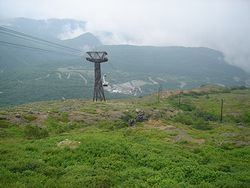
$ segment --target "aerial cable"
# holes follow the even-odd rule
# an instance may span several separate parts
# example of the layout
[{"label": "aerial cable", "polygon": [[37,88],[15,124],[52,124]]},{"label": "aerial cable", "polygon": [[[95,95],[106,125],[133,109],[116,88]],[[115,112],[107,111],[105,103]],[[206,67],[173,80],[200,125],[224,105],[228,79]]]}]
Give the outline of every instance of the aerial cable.
[{"label": "aerial cable", "polygon": [[[21,36],[11,33],[0,31],[0,33],[15,37],[27,40],[28,41],[35,42],[39,42],[37,40],[31,39]],[[66,50],[65,49],[60,47],[60,48],[55,46],[55,45],[48,44],[40,43],[41,45],[45,45],[55,48],[62,50]],[[78,53],[80,56],[80,53],[78,52],[71,52],[74,53]]]},{"label": "aerial cable", "polygon": [[36,47],[33,47],[20,44],[13,43],[4,41],[0,41],[0,43],[4,46],[12,46],[20,48],[23,48],[35,50],[45,52],[53,53],[62,54],[66,55],[75,56],[79,57],[80,55],[69,53],[65,52],[61,52],[52,50],[48,50]]},{"label": "aerial cable", "polygon": [[63,45],[53,42],[46,40],[33,36],[20,32],[10,29],[0,26],[0,30],[11,33],[16,35],[20,35],[27,38],[31,38],[31,39],[45,43],[49,43],[50,44],[61,48],[65,48],[65,49],[81,53],[82,53],[84,52],[80,50],[75,48],[70,47]]},{"label": "aerial cable", "polygon": [[83,52],[81,50],[74,48],[62,45],[57,43],[42,39],[43,38],[40,38],[33,36],[20,32],[10,29],[0,26],[0,30],[7,32],[14,33],[14,34],[23,36],[29,38],[31,38],[37,41],[41,41],[45,43],[49,43],[54,45],[56,46],[60,46],[60,47],[75,51],[79,52]]}]

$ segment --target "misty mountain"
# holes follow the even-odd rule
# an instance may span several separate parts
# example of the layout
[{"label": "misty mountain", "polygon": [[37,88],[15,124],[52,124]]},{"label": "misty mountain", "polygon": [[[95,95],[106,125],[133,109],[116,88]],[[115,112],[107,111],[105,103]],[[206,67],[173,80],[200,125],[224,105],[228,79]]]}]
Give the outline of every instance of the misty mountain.
[{"label": "misty mountain", "polygon": [[60,39],[61,37],[65,36],[72,34],[76,31],[78,30],[84,33],[86,23],[84,21],[80,21],[72,19],[56,19],[38,20],[27,18],[14,18],[12,19],[4,19],[0,21],[0,25],[3,25],[8,27],[17,31],[26,33],[40,37],[53,39],[54,38]]},{"label": "misty mountain", "polygon": [[80,21],[71,19],[56,19],[38,20],[26,18],[15,18],[13,19],[8,19],[0,20],[0,25],[13,30],[24,33],[41,38],[62,44],[69,45],[69,46],[81,49],[91,48],[102,45],[101,41],[97,37],[91,33],[85,31],[85,27],[86,23],[84,21]]},{"label": "misty mountain", "polygon": [[[44,39],[79,49],[84,50],[95,47],[98,50],[104,50],[108,52],[109,61],[102,64],[102,73],[107,75],[107,79],[109,86],[105,88],[106,92],[107,98],[116,98],[145,95],[157,91],[159,87],[166,89],[170,89],[179,88],[183,89],[196,87],[205,84],[214,84],[226,86],[250,86],[250,75],[240,68],[230,65],[225,61],[224,56],[221,52],[207,48],[179,47],[180,46],[168,47],[138,46],[122,45],[102,45],[99,39],[91,33],[86,32],[72,39],[62,40],[58,40],[58,36],[64,27],[63,25],[70,23],[78,23],[78,21],[64,19],[62,20],[52,19],[48,21],[33,21],[29,19],[18,19],[10,24],[5,21],[5,25],[12,29],[17,28],[22,32],[41,37],[43,33]],[[66,98],[91,98],[92,94],[94,74],[93,69],[93,64],[80,57],[64,54],[69,51],[54,48],[45,44],[0,33],[0,40],[53,51],[52,53],[31,49],[15,47],[7,45],[0,44],[0,105],[4,105],[17,104],[32,101],[57,99]],[[37,35],[35,34],[39,27],[44,31]],[[53,22],[59,28],[54,27]],[[45,26],[47,22],[47,30]]]},{"label": "misty mountain", "polygon": [[[104,46],[99,49],[101,49],[110,52],[109,57],[110,62],[112,62],[122,70],[128,72],[149,72],[152,74],[167,74],[179,76],[188,76],[200,78],[220,78],[222,76],[227,77],[229,82],[233,76],[242,78],[244,80],[248,78],[249,74],[240,68],[230,65],[226,62],[222,53],[216,50],[200,47],[180,47],[176,46],[170,47],[163,47],[141,46],[117,45],[112,46]],[[218,79],[218,83],[220,80]]]},{"label": "misty mountain", "polygon": [[61,41],[60,43],[61,43],[68,46],[83,50],[88,50],[90,48],[98,46],[101,46],[102,44],[98,38],[94,35],[91,33],[87,32],[75,38]]}]

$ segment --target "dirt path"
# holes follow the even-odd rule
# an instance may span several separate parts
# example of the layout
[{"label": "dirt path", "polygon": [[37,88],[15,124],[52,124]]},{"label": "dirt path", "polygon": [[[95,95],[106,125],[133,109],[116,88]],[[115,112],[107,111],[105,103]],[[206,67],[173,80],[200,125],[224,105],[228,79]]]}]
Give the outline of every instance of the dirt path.
[{"label": "dirt path", "polygon": [[159,121],[150,120],[143,126],[146,128],[154,128],[159,130],[168,132],[176,134],[176,135],[171,138],[170,141],[173,143],[175,143],[179,141],[184,141],[191,142],[195,143],[200,144],[204,143],[206,141],[203,139],[196,139],[194,138],[190,135],[184,130],[176,127],[172,125],[161,125],[163,124]]}]

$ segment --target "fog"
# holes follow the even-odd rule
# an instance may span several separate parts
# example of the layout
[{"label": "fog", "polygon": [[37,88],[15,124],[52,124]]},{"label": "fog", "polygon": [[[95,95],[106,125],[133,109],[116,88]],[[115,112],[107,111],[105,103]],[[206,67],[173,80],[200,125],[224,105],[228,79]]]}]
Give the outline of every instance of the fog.
[{"label": "fog", "polygon": [[[250,1],[248,0],[104,0],[52,0],[0,0],[0,18],[24,17],[40,19],[55,18],[71,18],[87,21],[86,30],[99,36],[105,44],[133,44],[138,45],[169,46],[175,45],[184,46],[200,46],[207,47],[219,50],[223,52],[228,62],[241,67],[250,72]],[[68,36],[62,36],[63,39]]]}]

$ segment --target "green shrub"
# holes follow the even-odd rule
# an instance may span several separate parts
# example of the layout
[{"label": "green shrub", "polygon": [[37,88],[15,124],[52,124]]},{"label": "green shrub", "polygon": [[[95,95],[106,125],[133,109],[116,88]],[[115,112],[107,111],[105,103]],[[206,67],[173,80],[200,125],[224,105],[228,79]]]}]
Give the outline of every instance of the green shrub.
[{"label": "green shrub", "polygon": [[75,123],[68,122],[67,117],[66,119],[67,115],[63,115],[66,117],[63,119],[62,120],[60,115],[59,117],[50,116],[46,119],[45,123],[47,126],[49,131],[55,133],[62,133],[70,130],[78,126],[80,126]]},{"label": "green shrub", "polygon": [[189,125],[196,129],[203,130],[209,130],[213,128],[209,125],[209,122],[198,116],[196,116],[196,114],[192,112],[181,112],[179,113],[171,119],[174,120],[176,122],[183,123],[181,124]]},{"label": "green shrub", "polygon": [[230,143],[225,142],[221,144],[220,147],[221,148],[225,150],[232,150],[234,148],[232,144]]},{"label": "green shrub", "polygon": [[116,121],[108,120],[105,120],[98,122],[97,126],[98,128],[110,130],[114,130],[114,129],[116,126]]},{"label": "green shrub", "polygon": [[234,86],[229,89],[233,90],[244,90],[249,89],[245,86]]},{"label": "green shrub", "polygon": [[178,107],[182,110],[185,111],[192,111],[196,109],[195,106],[194,106],[190,104],[182,103],[184,104],[180,104]]},{"label": "green shrub", "polygon": [[175,121],[175,122],[179,122],[186,125],[192,125],[194,123],[194,119],[193,115],[189,112],[181,112],[179,113],[171,119]]},{"label": "green shrub", "polygon": [[48,120],[52,119],[57,122],[62,122],[66,123],[69,122],[69,118],[67,117],[69,117],[68,113],[64,112],[57,112],[55,113],[56,112],[49,114]]},{"label": "green shrub", "polygon": [[34,121],[36,118],[37,120],[37,117],[33,115],[25,115],[24,118],[26,120],[29,122]]},{"label": "green shrub", "polygon": [[188,96],[196,97],[206,95],[209,93],[205,92],[200,92],[192,91],[183,95]]},{"label": "green shrub", "polygon": [[242,124],[250,125],[250,111],[246,111],[248,112],[242,112],[241,114],[237,115],[225,115],[224,117],[224,121],[239,123],[244,123]]},{"label": "green shrub", "polygon": [[119,128],[123,128],[128,127],[128,122],[122,121],[116,121],[116,126],[114,127]]},{"label": "green shrub", "polygon": [[63,122],[69,122],[68,115],[68,113],[64,112],[62,113],[60,113],[58,117],[56,117],[57,120]]},{"label": "green shrub", "polygon": [[48,136],[49,134],[47,130],[48,129],[38,127],[38,126],[27,125],[24,130],[25,136],[28,138],[33,138],[38,139],[43,138]]},{"label": "green shrub", "polygon": [[134,118],[130,113],[126,112],[122,113],[124,114],[121,118],[121,120],[125,122],[126,123],[128,123],[129,120]]},{"label": "green shrub", "polygon": [[201,130],[211,130],[212,128],[207,121],[204,120],[200,118],[199,118],[195,119],[195,120],[192,126],[193,128]]},{"label": "green shrub", "polygon": [[96,108],[85,108],[85,109],[81,111],[92,114],[97,114]]},{"label": "green shrub", "polygon": [[205,121],[216,121],[220,118],[218,116],[208,112],[202,111],[204,110],[196,109],[194,113],[195,113],[195,116],[201,118]]},{"label": "green shrub", "polygon": [[227,164],[221,164],[220,166],[219,164],[218,170],[220,171],[227,172],[231,172],[232,170],[232,166]]},{"label": "green shrub", "polygon": [[23,159],[18,161],[11,167],[10,166],[10,171],[16,173],[18,172],[21,173],[25,171],[40,171],[38,170],[43,169],[44,165],[43,163],[37,160],[30,159],[30,160]]},{"label": "green shrub", "polygon": [[249,182],[240,182],[239,180],[229,179],[220,179],[220,180],[216,182],[216,186],[215,187],[231,188],[249,188]]},{"label": "green shrub", "polygon": [[177,108],[178,108],[184,111],[192,111],[196,109],[196,107],[194,105],[186,103],[181,102],[179,105],[179,96],[177,95],[173,95],[175,96],[170,96],[168,100],[170,104],[171,104]]},{"label": "green shrub", "polygon": [[241,114],[239,118],[240,118],[240,120],[244,123],[250,124],[250,111],[246,112],[245,112]]},{"label": "green shrub", "polygon": [[10,124],[9,122],[4,120],[0,120],[0,128],[9,128],[7,127],[11,126],[11,122]]}]

